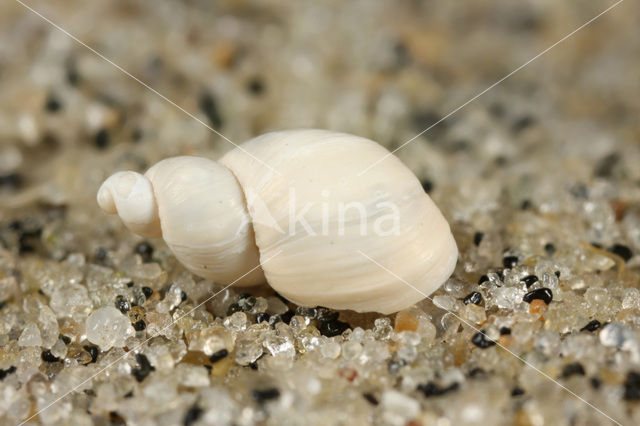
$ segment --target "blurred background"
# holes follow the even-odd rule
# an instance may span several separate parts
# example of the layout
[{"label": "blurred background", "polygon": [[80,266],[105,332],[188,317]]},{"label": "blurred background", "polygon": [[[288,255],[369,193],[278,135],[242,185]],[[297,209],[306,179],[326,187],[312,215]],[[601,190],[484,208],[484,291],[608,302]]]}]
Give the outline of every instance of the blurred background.
[{"label": "blurred background", "polygon": [[[528,260],[517,273],[537,273],[553,284],[554,298],[541,322],[523,301],[517,276],[511,287],[482,287],[485,306],[463,305],[476,319],[510,325],[529,315],[533,319],[503,337],[514,349],[619,419],[638,422],[640,411],[624,404],[640,395],[640,330],[639,256],[640,244],[640,36],[640,8],[637,1],[625,1],[447,118],[453,111],[609,7],[614,0],[468,0],[328,1],[24,0],[27,5],[107,58],[103,59],[15,0],[0,2],[0,308],[2,312],[0,367],[4,376],[16,364],[19,380],[55,381],[59,395],[84,369],[64,367],[21,336],[27,323],[54,330],[51,341],[66,355],[68,342],[57,339],[56,318],[42,326],[39,312],[50,304],[84,364],[103,365],[118,352],[84,352],[84,315],[125,295],[145,298],[149,328],[157,327],[149,318],[171,319],[164,305],[203,300],[209,287],[183,271],[161,241],[145,242],[127,231],[118,219],[99,212],[94,197],[102,180],[119,169],[143,171],[161,159],[177,155],[220,156],[234,147],[189,114],[238,143],[271,130],[315,127],[358,134],[394,150],[435,123],[441,122],[395,153],[413,170],[451,223],[461,254],[454,278],[438,292],[439,306],[425,301],[408,316],[428,344],[407,347],[407,362],[390,342],[391,319],[385,318],[361,363],[337,356],[319,361],[297,341],[289,375],[262,369],[274,356],[236,366],[231,359],[217,379],[199,367],[206,381],[236,390],[223,398],[205,385],[200,401],[220,406],[205,407],[214,419],[224,412],[240,424],[264,421],[267,415],[247,389],[268,375],[284,395],[269,424],[296,424],[291,409],[311,423],[326,424],[328,414],[365,421],[385,409],[385,424],[413,424],[408,414],[425,406],[424,424],[463,424],[468,419],[486,424],[609,424],[607,419],[506,354],[471,341],[474,332],[455,321],[445,310],[461,308],[463,299],[485,273],[500,281],[505,259]],[[111,399],[80,392],[50,410],[49,423],[61,422],[72,411],[87,423],[110,418],[173,423],[199,416],[195,394],[161,381],[139,384],[125,367],[118,374],[135,390],[148,385],[148,395],[121,393]],[[20,420],[47,404],[50,391],[37,385],[20,387],[0,410],[7,419]],[[197,326],[221,325],[228,307],[241,297],[231,288],[213,309],[197,311]],[[375,317],[341,312],[340,318],[372,336]],[[584,363],[563,380],[564,353]],[[601,323],[623,323],[606,337],[583,333],[597,330]],[[181,374],[173,365],[184,364],[181,353],[155,378]],[[179,346],[188,327],[181,323],[166,341]],[[156,402],[155,397],[183,396],[180,407]],[[69,302],[85,309],[75,319],[65,318]],[[155,292],[140,296],[140,282]],[[135,278],[136,287],[126,287],[124,277]],[[396,316],[395,337],[404,332]],[[280,302],[284,313],[300,312]],[[119,67],[157,91],[148,90]],[[381,389],[389,392],[378,407]],[[457,390],[440,399],[430,396]]]},{"label": "blurred background", "polygon": [[[284,1],[31,1],[27,4],[236,143],[270,130],[307,127],[327,128],[366,136],[393,150],[605,9],[612,1],[575,0],[561,3],[553,0],[423,1],[288,2]],[[21,207],[36,202],[70,205],[80,203],[92,212],[91,197],[101,180],[115,169],[143,170],[162,157],[181,154],[197,154],[216,157],[233,146],[15,1],[0,4],[0,187],[4,205]],[[396,153],[436,190],[514,167],[522,173],[550,169],[538,177],[562,173],[566,181],[590,178],[588,167],[605,158],[637,164],[639,154],[621,155],[620,150],[637,144],[640,132],[637,117],[640,106],[638,67],[640,8],[628,0]],[[572,170],[551,166],[558,159],[575,159]],[[640,179],[640,168],[626,170]]]}]

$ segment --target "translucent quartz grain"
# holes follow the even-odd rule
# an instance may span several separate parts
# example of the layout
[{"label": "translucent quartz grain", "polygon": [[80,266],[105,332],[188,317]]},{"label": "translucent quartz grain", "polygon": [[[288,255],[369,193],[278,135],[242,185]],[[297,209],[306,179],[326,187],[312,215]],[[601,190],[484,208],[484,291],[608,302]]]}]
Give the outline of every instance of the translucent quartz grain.
[{"label": "translucent quartz grain", "polygon": [[51,347],[51,351],[52,355],[61,359],[65,359],[64,358],[67,353],[67,347],[63,340],[58,339],[55,344]]},{"label": "translucent quartz grain", "polygon": [[123,347],[127,338],[133,336],[135,332],[128,317],[122,314],[119,310],[112,306],[106,306],[95,311],[86,319],[86,326],[87,338],[90,342],[99,346],[104,352],[112,347]]},{"label": "translucent quartz grain", "polygon": [[244,312],[236,312],[224,319],[223,323],[225,327],[234,332],[238,332],[242,331],[246,329],[248,325],[248,321],[247,316]]},{"label": "translucent quartz grain", "polygon": [[540,282],[542,287],[550,288],[550,289],[555,291],[558,288],[559,280],[555,273],[550,273],[545,272],[541,276]]},{"label": "translucent quartz grain", "polygon": [[486,302],[489,307],[495,306],[501,309],[514,309],[516,305],[522,302],[522,297],[526,294],[527,290],[524,286],[520,287],[509,287],[504,286],[500,287],[494,287],[489,289],[487,299],[486,297]]},{"label": "translucent quartz grain", "polygon": [[166,281],[167,277],[167,273],[162,269],[158,263],[152,262],[133,266],[127,270],[129,277],[142,286],[148,286],[152,288],[161,288]]},{"label": "translucent quartz grain", "polygon": [[360,327],[355,327],[349,335],[348,339],[351,341],[358,342],[363,342],[365,339],[366,333],[364,329]]},{"label": "translucent quartz grain", "polygon": [[320,344],[320,352],[323,357],[329,359],[336,359],[340,355],[341,351],[341,347],[339,343],[332,339]]},{"label": "translucent quartz grain", "polygon": [[221,326],[215,326],[202,329],[194,330],[187,332],[186,335],[187,341],[189,342],[188,347],[190,351],[200,351],[209,356],[221,350],[225,349],[228,351],[232,351],[234,344],[234,337],[232,332]]},{"label": "translucent quartz grain", "polygon": [[320,342],[320,337],[321,335],[318,329],[313,326],[309,326],[301,330],[296,333],[296,348],[299,352],[303,353],[308,352],[314,350],[319,346]]},{"label": "translucent quartz grain", "polygon": [[385,340],[389,339],[393,331],[393,327],[391,325],[391,319],[384,317],[386,318],[379,318],[374,321],[374,331],[376,339]]},{"label": "translucent quartz grain", "polygon": [[298,315],[296,315],[291,318],[289,324],[295,333],[296,332],[300,331],[307,327],[307,326],[310,322],[309,318]]},{"label": "translucent quartz grain", "polygon": [[50,348],[58,341],[59,329],[56,316],[50,307],[44,306],[39,310],[38,321],[42,341],[42,345],[46,348]]},{"label": "translucent quartz grain", "polygon": [[250,312],[253,314],[261,313],[266,312],[269,306],[267,299],[263,297],[257,297],[254,306],[252,307]]},{"label": "translucent quartz grain", "polygon": [[37,325],[37,324],[33,322],[27,323],[18,340],[18,344],[21,346],[41,346],[42,342],[40,330]]},{"label": "translucent quartz grain", "polygon": [[477,324],[482,324],[486,319],[486,312],[484,308],[480,306],[473,304],[466,304],[460,309],[459,314],[462,318],[472,323]]},{"label": "translucent quartz grain", "polygon": [[59,318],[70,316],[72,318],[81,317],[85,317],[90,313],[93,306],[88,294],[87,287],[76,284],[62,284],[53,291],[50,302],[50,306]]},{"label": "translucent quartz grain", "polygon": [[472,285],[471,283],[460,280],[453,278],[449,278],[443,286],[443,289],[452,296],[456,298],[462,298],[471,291]]},{"label": "translucent quartz grain", "polygon": [[264,340],[263,344],[269,353],[274,356],[282,354],[288,358],[294,358],[296,353],[294,344],[291,340],[281,336],[279,336],[274,333],[270,333]]},{"label": "translucent quartz grain", "polygon": [[640,290],[634,287],[630,287],[625,289],[623,298],[622,303],[622,309],[640,309]]},{"label": "translucent quartz grain", "polygon": [[452,296],[448,295],[439,295],[433,297],[433,303],[438,307],[444,310],[453,312],[457,312],[460,306],[460,302]]},{"label": "translucent quartz grain", "polygon": [[347,360],[352,360],[359,356],[362,351],[362,345],[357,342],[352,341],[348,342],[344,342],[341,349],[342,357]]},{"label": "translucent quartz grain", "polygon": [[236,341],[235,352],[235,358],[236,362],[240,365],[247,365],[252,363],[258,359],[263,353],[263,349],[262,344],[255,341],[251,339],[241,339]]},{"label": "translucent quartz grain", "polygon": [[418,350],[415,346],[408,344],[404,344],[396,351],[398,358],[409,363],[413,362],[417,358],[418,354]]},{"label": "translucent quartz grain", "polygon": [[163,301],[169,305],[169,310],[171,310],[182,302],[185,294],[181,288],[174,282],[169,288],[166,293],[165,298]]},{"label": "translucent quartz grain", "polygon": [[173,320],[170,314],[148,311],[145,314],[146,330],[149,336],[163,335],[169,338],[173,337],[179,332],[178,328],[174,325]]},{"label": "translucent quartz grain", "polygon": [[424,316],[420,316],[418,319],[419,322],[417,331],[428,341],[432,341],[436,338],[437,330],[435,325],[431,321],[428,317]]}]

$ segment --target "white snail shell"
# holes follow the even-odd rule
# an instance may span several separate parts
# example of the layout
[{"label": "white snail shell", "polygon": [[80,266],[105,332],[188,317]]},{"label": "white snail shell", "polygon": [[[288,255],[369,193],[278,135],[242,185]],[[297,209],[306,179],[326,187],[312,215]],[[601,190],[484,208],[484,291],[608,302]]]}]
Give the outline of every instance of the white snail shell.
[{"label": "white snail shell", "polygon": [[[119,172],[108,178],[98,192],[98,203],[107,213],[118,213],[129,230],[146,237],[162,237],[180,262],[195,274],[226,285],[255,268],[234,285],[248,286],[266,282],[285,297],[301,305],[390,313],[409,307],[437,289],[452,273],[457,260],[457,247],[447,222],[410,170],[392,155],[364,173],[365,169],[387,155],[388,151],[373,141],[352,135],[320,130],[293,130],[269,133],[250,140],[228,153],[217,162],[197,157],[175,157],[158,162],[143,175],[133,172]],[[374,259],[394,274],[387,272],[360,252]]]}]

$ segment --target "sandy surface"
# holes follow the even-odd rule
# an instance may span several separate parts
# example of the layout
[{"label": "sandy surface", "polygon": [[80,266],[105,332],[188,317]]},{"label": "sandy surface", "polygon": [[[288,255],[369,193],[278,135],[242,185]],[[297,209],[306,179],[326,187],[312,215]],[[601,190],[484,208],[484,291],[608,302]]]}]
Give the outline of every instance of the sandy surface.
[{"label": "sandy surface", "polygon": [[[0,8],[0,423],[17,424],[25,420],[42,424],[396,425],[467,424],[576,425],[640,423],[640,214],[639,36],[640,10],[636,2],[627,0],[524,67],[520,67],[606,9],[612,1],[331,2],[199,1],[30,1],[28,5],[95,50],[91,51],[15,1],[5,0]],[[117,218],[103,214],[94,202],[97,188],[106,176],[123,168],[142,172],[164,157],[187,154],[217,158],[234,147],[210,128],[237,144],[272,129],[323,128],[366,136],[393,150],[414,171],[450,223],[461,253],[454,276],[430,299],[392,316],[298,308],[279,299],[268,287],[228,290],[185,272],[161,240],[145,241],[127,231]],[[96,323],[115,327],[110,331],[93,328]]]}]

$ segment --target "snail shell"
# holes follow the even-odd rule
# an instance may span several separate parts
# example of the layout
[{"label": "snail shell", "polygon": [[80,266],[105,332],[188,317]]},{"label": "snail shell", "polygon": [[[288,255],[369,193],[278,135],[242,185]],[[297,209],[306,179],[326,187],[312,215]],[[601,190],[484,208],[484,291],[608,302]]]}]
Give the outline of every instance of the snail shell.
[{"label": "snail shell", "polygon": [[[143,175],[133,172],[119,172],[106,179],[98,193],[98,203],[107,213],[117,213],[129,229],[143,236],[163,238],[178,260],[195,274],[225,284],[242,277],[235,285],[247,286],[267,282],[284,297],[300,305],[392,313],[410,306],[435,290],[451,275],[457,260],[457,247],[447,222],[410,170],[392,155],[366,172],[361,172],[388,154],[387,150],[370,140],[352,135],[320,130],[293,130],[269,133],[253,139],[226,154],[218,162],[196,157],[175,157],[158,162]],[[384,271],[361,252],[381,263],[393,274]]]}]

